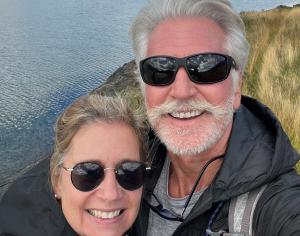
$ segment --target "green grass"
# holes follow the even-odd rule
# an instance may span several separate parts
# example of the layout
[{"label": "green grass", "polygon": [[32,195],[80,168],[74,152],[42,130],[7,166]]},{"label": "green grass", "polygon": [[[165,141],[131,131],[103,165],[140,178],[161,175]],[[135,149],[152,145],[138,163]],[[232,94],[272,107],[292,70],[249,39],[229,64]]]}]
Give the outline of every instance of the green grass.
[{"label": "green grass", "polygon": [[[296,150],[300,153],[300,39],[300,7],[292,8],[281,8],[263,12],[253,12],[243,13],[242,16],[246,26],[247,37],[251,45],[249,61],[244,76],[243,93],[256,98],[263,102],[272,109],[282,124]],[[300,162],[295,168],[300,172]]]}]

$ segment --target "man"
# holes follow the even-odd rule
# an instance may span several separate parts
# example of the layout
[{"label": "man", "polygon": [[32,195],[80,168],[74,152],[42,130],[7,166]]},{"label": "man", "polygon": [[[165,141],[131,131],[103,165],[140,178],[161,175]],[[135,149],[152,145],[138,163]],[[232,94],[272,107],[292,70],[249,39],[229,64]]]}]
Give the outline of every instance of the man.
[{"label": "man", "polygon": [[136,225],[137,235],[163,236],[172,235],[222,235],[231,230],[228,222],[230,205],[234,198],[248,192],[258,192],[255,204],[255,209],[249,231],[244,234],[226,234],[230,235],[242,235],[275,236],[300,235],[300,180],[293,168],[299,157],[291,145],[286,135],[270,110],[255,100],[241,96],[242,76],[248,56],[249,47],[245,36],[244,25],[240,17],[232,8],[228,0],[157,0],[142,9],[132,25],[133,44],[141,76],[140,84],[145,100],[149,121],[156,135],[152,149],[152,178],[146,186],[144,201],[139,219]]}]

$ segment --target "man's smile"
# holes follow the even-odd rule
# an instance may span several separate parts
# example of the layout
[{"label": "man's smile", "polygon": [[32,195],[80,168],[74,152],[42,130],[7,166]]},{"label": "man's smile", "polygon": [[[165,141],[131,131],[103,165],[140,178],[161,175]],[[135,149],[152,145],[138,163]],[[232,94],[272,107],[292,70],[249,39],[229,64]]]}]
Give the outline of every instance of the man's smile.
[{"label": "man's smile", "polygon": [[174,118],[181,119],[187,119],[194,118],[200,116],[203,112],[204,111],[195,110],[191,111],[187,111],[173,112],[168,114]]}]

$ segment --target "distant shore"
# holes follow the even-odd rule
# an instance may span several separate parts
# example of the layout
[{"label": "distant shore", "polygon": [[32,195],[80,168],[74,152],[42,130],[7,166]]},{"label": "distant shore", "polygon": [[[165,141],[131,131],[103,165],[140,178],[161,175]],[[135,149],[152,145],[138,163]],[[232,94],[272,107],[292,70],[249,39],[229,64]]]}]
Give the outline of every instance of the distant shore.
[{"label": "distant shore", "polygon": [[260,13],[260,12],[273,11],[276,9],[289,9],[296,8],[300,7],[300,3],[296,3],[298,4],[288,5],[279,5],[273,8],[268,9],[252,10],[242,10],[240,13],[240,14],[253,12]]}]

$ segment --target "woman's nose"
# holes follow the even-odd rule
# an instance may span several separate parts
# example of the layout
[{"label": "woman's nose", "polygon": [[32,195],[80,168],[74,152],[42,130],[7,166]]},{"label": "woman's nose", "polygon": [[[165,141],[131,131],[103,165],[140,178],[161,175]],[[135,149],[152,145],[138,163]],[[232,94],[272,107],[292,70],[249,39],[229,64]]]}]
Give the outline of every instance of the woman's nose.
[{"label": "woman's nose", "polygon": [[113,168],[107,168],[104,173],[104,178],[103,180],[98,187],[96,192],[98,197],[100,197],[106,200],[112,201],[120,199],[122,195],[123,190],[121,186],[119,184],[116,178],[115,169]]}]

